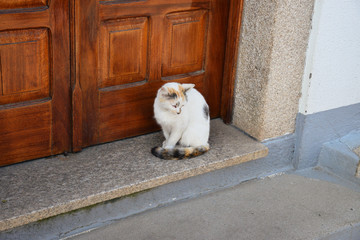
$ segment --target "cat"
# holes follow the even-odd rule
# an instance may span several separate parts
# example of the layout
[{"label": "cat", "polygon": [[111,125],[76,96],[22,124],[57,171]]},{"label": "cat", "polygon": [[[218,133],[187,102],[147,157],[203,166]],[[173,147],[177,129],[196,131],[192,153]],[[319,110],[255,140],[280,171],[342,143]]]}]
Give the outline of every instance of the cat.
[{"label": "cat", "polygon": [[164,84],[158,91],[154,103],[154,115],[157,123],[161,126],[165,139],[161,147],[154,147],[151,151],[153,155],[162,159],[169,160],[177,160],[194,157],[203,154],[209,150],[209,146],[208,141],[210,129],[210,124],[209,107],[201,93],[194,88],[195,84],[181,84],[173,82]]}]

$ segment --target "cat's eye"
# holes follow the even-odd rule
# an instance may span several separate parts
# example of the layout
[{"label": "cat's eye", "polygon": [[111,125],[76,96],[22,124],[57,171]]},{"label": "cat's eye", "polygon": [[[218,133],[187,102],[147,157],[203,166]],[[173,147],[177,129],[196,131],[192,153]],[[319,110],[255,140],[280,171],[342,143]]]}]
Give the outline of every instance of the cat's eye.
[{"label": "cat's eye", "polygon": [[177,105],[171,105],[175,108],[177,108]]},{"label": "cat's eye", "polygon": [[168,98],[172,99],[176,99],[177,97],[176,93],[171,93],[173,94],[168,93],[167,96]]}]

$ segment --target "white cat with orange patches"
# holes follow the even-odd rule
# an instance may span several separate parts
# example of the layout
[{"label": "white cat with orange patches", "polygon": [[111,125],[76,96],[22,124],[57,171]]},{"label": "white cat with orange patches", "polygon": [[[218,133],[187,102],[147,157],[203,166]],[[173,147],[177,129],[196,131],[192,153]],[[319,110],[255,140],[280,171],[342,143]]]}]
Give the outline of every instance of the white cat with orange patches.
[{"label": "white cat with orange patches", "polygon": [[159,158],[169,160],[176,160],[194,157],[203,154],[209,150],[209,146],[208,142],[210,127],[209,107],[201,93],[194,88],[194,84],[167,83],[159,89],[154,104],[154,112],[156,121],[161,127],[165,138],[162,147],[155,147],[152,149],[152,153]]}]

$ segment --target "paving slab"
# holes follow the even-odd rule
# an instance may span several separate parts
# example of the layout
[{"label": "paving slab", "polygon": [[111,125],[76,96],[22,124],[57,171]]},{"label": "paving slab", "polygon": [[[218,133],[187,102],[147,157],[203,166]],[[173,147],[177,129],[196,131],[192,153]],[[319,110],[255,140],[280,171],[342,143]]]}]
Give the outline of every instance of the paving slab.
[{"label": "paving slab", "polygon": [[205,196],[153,210],[123,219],[106,226],[69,238],[73,240],[124,239],[145,239],[183,239],[210,240],[214,239],[241,240],[290,240],[337,239],[356,240],[360,239],[360,193],[339,185],[320,180],[307,178],[291,174],[286,174],[278,176],[246,182],[235,187],[215,192]]},{"label": "paving slab", "polygon": [[161,145],[163,138],[160,132],[123,140],[88,148],[79,153],[36,160],[0,168],[0,232],[19,226],[89,206],[176,181],[263,157],[267,155],[268,151],[267,147],[251,138],[235,128],[224,124],[220,119],[211,121],[210,145],[211,149],[206,154],[193,159],[178,161],[167,161],[156,158],[149,152],[152,147]]}]

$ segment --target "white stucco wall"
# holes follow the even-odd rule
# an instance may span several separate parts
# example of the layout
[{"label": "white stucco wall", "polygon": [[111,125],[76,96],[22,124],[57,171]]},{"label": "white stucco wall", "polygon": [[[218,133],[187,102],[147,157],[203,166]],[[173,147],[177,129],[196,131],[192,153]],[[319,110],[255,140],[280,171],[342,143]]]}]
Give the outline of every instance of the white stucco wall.
[{"label": "white stucco wall", "polygon": [[299,111],[304,114],[310,114],[353,104],[360,103],[360,0],[348,0],[344,1],[334,0],[316,0],[314,9],[313,22],[309,43],[305,70],[302,89],[302,96],[300,100]]}]

